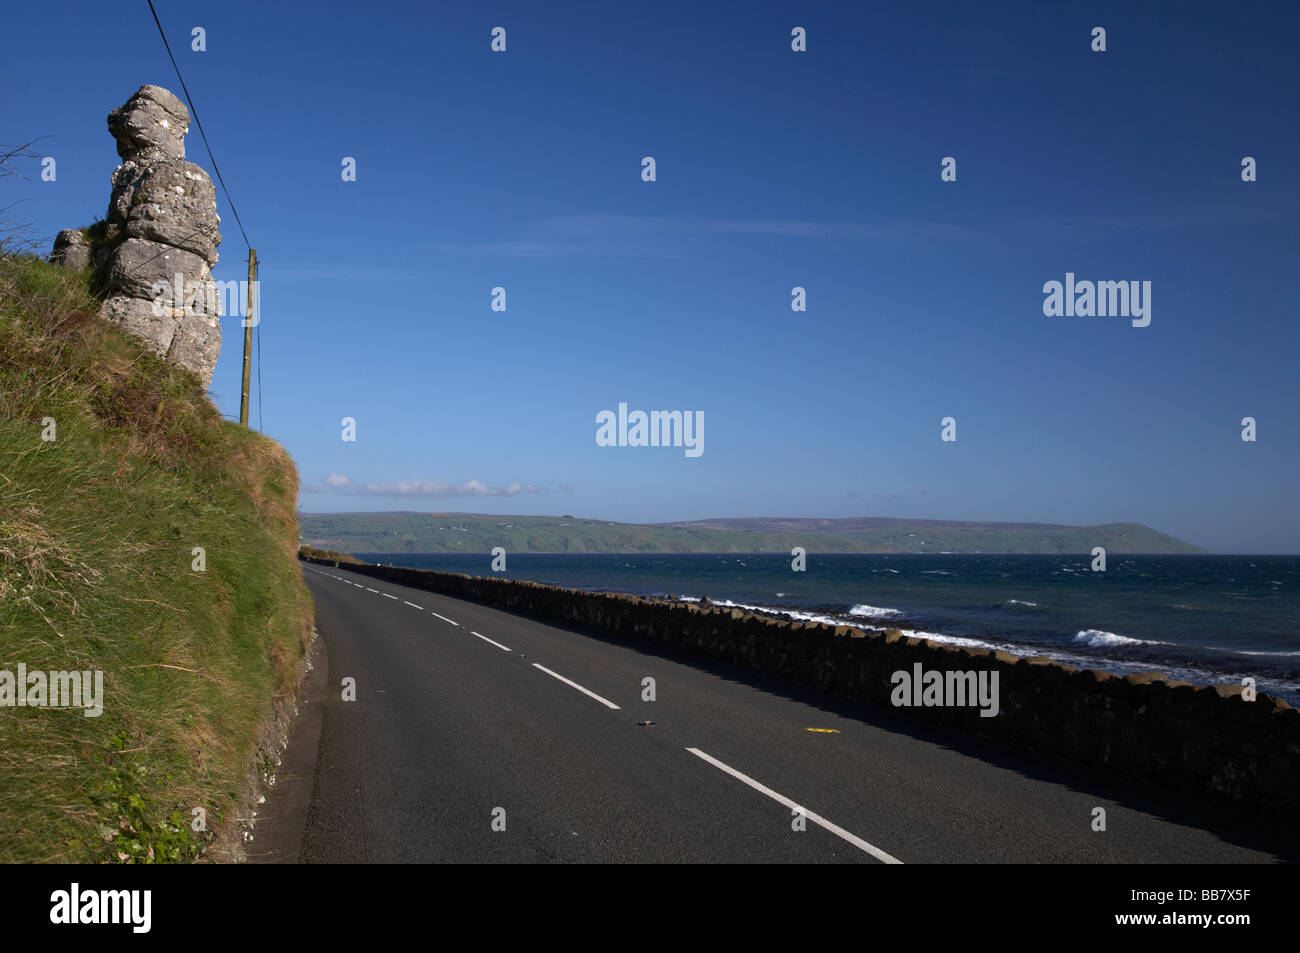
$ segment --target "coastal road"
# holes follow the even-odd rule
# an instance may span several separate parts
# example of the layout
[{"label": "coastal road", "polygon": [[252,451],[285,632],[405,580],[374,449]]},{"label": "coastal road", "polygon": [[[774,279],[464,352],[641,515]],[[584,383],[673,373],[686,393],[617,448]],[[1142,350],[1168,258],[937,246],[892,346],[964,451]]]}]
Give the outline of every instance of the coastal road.
[{"label": "coastal road", "polygon": [[[394,862],[1187,863],[1295,861],[1300,855],[1295,831],[1153,788],[1120,782],[1056,761],[1036,760],[1001,745],[911,721],[899,712],[855,703],[647,644],[616,642],[340,569],[303,564],[330,659],[321,701],[319,746],[299,850],[274,859],[308,862]],[[1106,809],[1106,831],[1091,829],[1096,806]],[[355,679],[355,701],[342,700],[344,678]],[[654,679],[654,701],[643,700],[647,678]]]}]

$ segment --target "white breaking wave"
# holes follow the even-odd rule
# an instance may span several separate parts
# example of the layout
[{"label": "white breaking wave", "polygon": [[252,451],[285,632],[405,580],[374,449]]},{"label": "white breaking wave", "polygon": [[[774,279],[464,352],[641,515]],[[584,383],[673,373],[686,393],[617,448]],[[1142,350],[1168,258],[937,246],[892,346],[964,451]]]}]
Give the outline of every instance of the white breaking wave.
[{"label": "white breaking wave", "polygon": [[1093,647],[1146,644],[1151,645],[1166,645],[1170,643],[1132,638],[1106,631],[1093,629],[1088,629],[1077,633],[1073,641],[1077,644],[1083,644]]},{"label": "white breaking wave", "polygon": [[853,605],[848,611],[848,614],[852,616],[872,618],[882,618],[900,615],[900,611],[895,609],[878,607],[864,604]]},{"label": "white breaking wave", "polygon": [[[1067,648],[1015,643],[1001,640],[964,637],[913,629],[900,629],[901,635],[971,648],[1006,651],[1019,657],[1042,656],[1080,668],[1098,668],[1099,658],[1095,655],[1072,652]],[[1164,663],[1159,664],[1134,660],[1108,660],[1102,656],[1103,669],[1120,676],[1133,672],[1157,671],[1173,679],[1200,684],[1239,684],[1239,677],[1186,665]],[[1102,630],[1091,629],[1080,631],[1073,640],[1081,648],[1129,645],[1135,644],[1168,645],[1172,643],[1135,639]],[[822,622],[833,625],[845,625],[845,620],[819,614],[775,607],[740,604],[728,600],[714,603],[721,607],[732,607],[786,614],[799,621]],[[1259,678],[1258,689],[1275,695],[1295,697],[1300,694],[1300,682]],[[1288,656],[1300,656],[1300,652],[1241,652],[1241,654]],[[867,631],[881,631],[880,627],[863,623],[852,626]],[[682,601],[699,602],[699,597],[682,596]]]},{"label": "white breaking wave", "polygon": [[[745,610],[779,614],[783,614],[799,622],[815,622],[835,626],[846,624],[844,619],[825,614],[781,607],[742,603],[731,600],[714,600],[713,605],[720,608],[739,608]],[[699,602],[699,598],[683,597],[683,601]],[[886,612],[892,612],[896,610],[879,610]]]},{"label": "white breaking wave", "polygon": [[903,636],[913,638],[918,638],[970,648],[1010,651],[1014,654],[1025,654],[1023,646],[1018,647],[1011,643],[992,642],[988,640],[949,635],[921,630],[899,629]]},{"label": "white breaking wave", "polygon": [[1249,651],[1234,649],[1211,647],[1214,650],[1219,651],[1232,652],[1238,654],[1257,656],[1288,657],[1300,657],[1300,651]]},{"label": "white breaking wave", "polygon": [[801,622],[813,621],[834,625],[845,624],[841,621],[826,615],[804,611],[785,608],[742,603],[738,603],[731,600],[714,601],[715,606],[726,608],[739,608],[754,611],[785,614]]},{"label": "white breaking wave", "polygon": [[1030,601],[1024,601],[1015,599],[1007,600],[1007,605],[1017,605],[1029,607],[1038,607],[1038,604]]}]

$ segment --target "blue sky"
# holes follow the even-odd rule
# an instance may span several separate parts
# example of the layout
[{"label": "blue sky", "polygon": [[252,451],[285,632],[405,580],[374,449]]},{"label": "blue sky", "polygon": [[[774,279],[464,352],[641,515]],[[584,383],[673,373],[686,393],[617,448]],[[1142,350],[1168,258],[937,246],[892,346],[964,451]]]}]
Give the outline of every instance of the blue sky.
[{"label": "blue sky", "polygon": [[[262,269],[264,426],[299,462],[305,511],[376,509],[565,514],[644,522],[742,515],[873,516],[1076,523],[1137,521],[1221,552],[1296,552],[1300,524],[1295,232],[1300,195],[1295,5],[1215,4],[848,4],[321,4],[310,14],[291,4],[155,2]],[[0,47],[0,142],[28,141],[58,161],[56,182],[4,180],[4,201],[45,237],[103,215],[116,156],[104,116],[146,82],[180,91],[145,1],[10,9]],[[1151,326],[1135,329],[1125,317],[1045,317],[1042,285],[1069,272],[1081,279],[1151,281]],[[622,402],[634,409],[703,411],[706,451],[597,446],[595,415]],[[238,413],[241,334],[228,320],[213,396],[226,415]],[[218,194],[224,240],[217,278],[242,278],[246,251],[224,195]],[[193,125],[187,158],[212,171]],[[1257,158],[1258,182],[1241,182],[1242,156]],[[940,182],[942,157],[957,158],[957,182]],[[807,312],[790,310],[792,287],[807,288]],[[191,27],[206,28],[207,52],[190,50]],[[656,158],[657,182],[641,181],[641,157]],[[1092,27],[1107,29],[1107,52],[1090,50]],[[1242,417],[1257,418],[1258,440],[1241,441]],[[357,159],[357,182],[341,181],[342,157]],[[794,26],[807,28],[807,52],[790,50]],[[944,416],[957,419],[957,441],[939,439]],[[495,26],[507,29],[504,54],[489,49]],[[495,286],[506,288],[507,311],[489,309]],[[342,417],[356,418],[356,442],[342,441]]]}]

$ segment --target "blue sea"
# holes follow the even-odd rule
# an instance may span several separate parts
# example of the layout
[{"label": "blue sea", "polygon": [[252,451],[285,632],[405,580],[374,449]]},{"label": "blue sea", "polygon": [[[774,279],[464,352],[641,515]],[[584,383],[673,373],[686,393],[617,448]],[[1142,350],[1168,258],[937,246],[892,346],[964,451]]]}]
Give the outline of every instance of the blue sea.
[{"label": "blue sea", "polygon": [[507,573],[492,573],[487,554],[356,554],[369,562],[534,581],[588,590],[695,599],[708,595],[715,603],[784,612],[803,620],[819,620],[874,629],[893,627],[918,636],[954,643],[1052,657],[1073,665],[1119,673],[1155,671],[1198,684],[1240,684],[1245,675],[1256,678],[1257,688],[1300,706],[1300,556],[1109,556],[1105,572],[1091,572],[1089,556],[912,554],[808,555],[806,572],[793,572],[790,556],[739,554],[509,554]]}]

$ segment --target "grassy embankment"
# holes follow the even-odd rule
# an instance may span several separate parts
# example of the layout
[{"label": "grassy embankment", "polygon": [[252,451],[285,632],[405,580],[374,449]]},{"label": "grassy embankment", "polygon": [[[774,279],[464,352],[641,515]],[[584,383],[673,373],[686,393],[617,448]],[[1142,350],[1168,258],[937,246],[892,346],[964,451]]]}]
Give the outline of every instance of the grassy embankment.
[{"label": "grassy embankment", "polygon": [[[0,861],[184,861],[196,858],[231,817],[244,790],[258,735],[275,699],[291,693],[311,627],[311,605],[297,565],[296,469],[279,444],[220,417],[194,375],[149,354],[137,341],[96,318],[88,278],[27,258],[0,256],[0,670],[102,670],[104,685],[103,715],[93,718],[78,710],[0,706]],[[192,830],[195,807],[206,811],[206,831]],[[194,547],[203,547],[207,567],[196,571]]]},{"label": "grassy embankment", "polygon": [[299,557],[327,560],[332,560],[337,564],[361,564],[361,560],[350,554],[320,549],[306,545],[299,547]]}]

